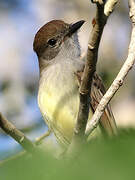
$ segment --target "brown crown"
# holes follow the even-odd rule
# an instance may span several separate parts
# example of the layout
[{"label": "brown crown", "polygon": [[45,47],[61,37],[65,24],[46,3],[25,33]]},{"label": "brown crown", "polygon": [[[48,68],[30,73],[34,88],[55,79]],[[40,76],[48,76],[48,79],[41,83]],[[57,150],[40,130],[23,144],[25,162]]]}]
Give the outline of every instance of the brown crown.
[{"label": "brown crown", "polygon": [[49,22],[39,29],[40,30],[36,33],[34,41],[33,46],[34,51],[38,54],[36,55],[39,55],[43,48],[46,44],[49,39],[54,37],[58,34],[65,31],[69,26],[69,24],[66,24],[64,21],[60,20],[53,20]]}]

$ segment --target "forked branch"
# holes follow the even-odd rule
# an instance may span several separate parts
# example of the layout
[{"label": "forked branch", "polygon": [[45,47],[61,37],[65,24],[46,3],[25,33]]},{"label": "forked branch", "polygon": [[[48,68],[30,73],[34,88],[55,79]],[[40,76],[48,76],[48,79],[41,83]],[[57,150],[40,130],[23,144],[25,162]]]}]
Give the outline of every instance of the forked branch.
[{"label": "forked branch", "polygon": [[91,120],[91,121],[88,122],[86,129],[86,134],[88,135],[96,128],[103,113],[107,105],[117,91],[123,83],[125,78],[130,70],[131,70],[135,62],[135,1],[133,0],[129,0],[129,14],[132,24],[132,29],[131,40],[129,46],[128,55],[126,60],[124,64],[118,74],[115,80],[114,80],[112,84],[106,93],[101,100]]},{"label": "forked branch", "polygon": [[[90,34],[89,43],[88,41],[87,59],[85,67],[82,81],[80,89],[80,102],[79,109],[76,126],[74,131],[74,135],[70,146],[68,151],[72,150],[79,138],[79,143],[85,141],[85,131],[88,118],[90,101],[90,94],[92,81],[94,73],[96,69],[97,60],[98,56],[98,51],[100,42],[102,35],[103,30],[109,16],[114,8],[114,4],[116,4],[116,1],[117,0],[113,0],[115,1],[115,3],[110,3],[113,5],[108,7],[110,8],[108,9],[107,10],[107,15],[104,14],[105,7],[107,2],[111,2],[113,1],[109,0],[106,2],[106,0],[94,0],[91,2],[96,3],[97,8],[96,11],[96,16],[93,20],[93,28],[91,33]],[[81,138],[81,142],[80,140]]]}]

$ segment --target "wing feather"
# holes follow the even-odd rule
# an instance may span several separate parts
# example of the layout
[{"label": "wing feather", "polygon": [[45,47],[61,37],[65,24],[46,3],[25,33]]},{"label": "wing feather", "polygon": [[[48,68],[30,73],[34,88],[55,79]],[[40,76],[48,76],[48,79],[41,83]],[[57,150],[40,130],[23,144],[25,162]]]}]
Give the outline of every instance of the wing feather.
[{"label": "wing feather", "polygon": [[[90,105],[93,111],[94,113],[99,103],[106,91],[105,92],[105,88],[101,79],[97,73],[95,73],[93,77],[91,89],[91,93],[90,95],[91,99],[91,103]],[[100,120],[100,126],[102,127],[101,129],[109,135],[113,135],[116,134],[117,130],[115,120],[111,109],[110,104],[108,104]],[[83,73],[83,71],[77,71],[79,72],[75,73],[77,77],[79,85],[81,84],[82,77]]]},{"label": "wing feather", "polygon": [[[91,90],[91,104],[93,111],[95,111],[99,103],[106,91],[105,92],[105,88],[101,79],[97,74],[98,73],[95,73],[93,79]],[[100,120],[100,124],[103,129],[104,129],[106,133],[107,131],[107,134],[111,135],[116,134],[116,125],[115,121],[111,108],[110,104],[108,104]]]}]

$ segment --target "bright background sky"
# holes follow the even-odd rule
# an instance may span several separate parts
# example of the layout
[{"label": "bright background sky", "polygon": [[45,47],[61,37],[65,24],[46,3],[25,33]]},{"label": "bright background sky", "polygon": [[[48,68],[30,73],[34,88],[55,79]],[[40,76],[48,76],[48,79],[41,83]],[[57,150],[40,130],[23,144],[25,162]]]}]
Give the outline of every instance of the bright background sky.
[{"label": "bright background sky", "polygon": [[[95,13],[95,6],[91,4],[89,0],[33,0],[0,0],[0,32],[1,36],[0,47],[0,110],[7,119],[13,123],[26,134],[29,138],[33,140],[38,136],[47,130],[47,128],[43,122],[37,103],[38,80],[39,76],[38,62],[36,55],[33,51],[33,43],[34,35],[41,26],[53,19],[62,19],[66,22],[71,23],[82,19],[86,20],[86,22],[79,33],[79,37],[82,49],[82,53],[85,53],[87,49],[87,44],[90,31],[92,26],[91,23]],[[128,12],[127,0],[123,0],[117,7],[115,11],[109,19],[104,31],[99,52],[99,56],[98,71],[104,80],[106,87],[108,87],[116,75],[127,56],[128,46],[130,38],[131,25],[129,21]],[[135,85],[134,81],[135,75],[133,68],[123,86],[116,95],[112,102],[113,110],[118,126],[129,126],[133,127],[135,123],[134,119],[135,115],[134,106],[135,108]],[[7,155],[15,153],[15,151],[21,149],[14,140],[6,135],[0,130],[0,159],[4,159]]]}]

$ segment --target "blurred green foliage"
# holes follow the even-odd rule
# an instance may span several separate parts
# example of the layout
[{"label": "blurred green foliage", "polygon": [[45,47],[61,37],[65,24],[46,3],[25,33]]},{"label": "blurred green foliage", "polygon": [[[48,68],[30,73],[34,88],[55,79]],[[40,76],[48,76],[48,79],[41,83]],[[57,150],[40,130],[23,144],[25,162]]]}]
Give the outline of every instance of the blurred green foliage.
[{"label": "blurred green foliage", "polygon": [[81,153],[77,155],[78,156],[71,160],[63,159],[59,160],[53,158],[50,154],[41,152],[33,155],[33,157],[26,155],[20,157],[15,160],[10,160],[5,163],[2,163],[0,167],[0,179],[5,180],[25,180],[29,179],[36,180],[40,179],[41,180],[51,180],[55,179],[64,180],[70,179],[70,180],[74,179],[80,180],[84,179],[88,179],[95,180],[93,179],[108,180],[126,180],[135,179],[134,165],[135,155],[135,145],[134,141],[135,137],[135,130],[121,130],[118,136],[111,139],[102,139],[95,141],[91,142],[88,146],[84,147]]}]

